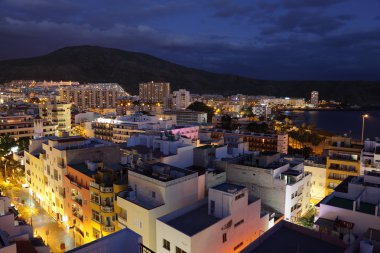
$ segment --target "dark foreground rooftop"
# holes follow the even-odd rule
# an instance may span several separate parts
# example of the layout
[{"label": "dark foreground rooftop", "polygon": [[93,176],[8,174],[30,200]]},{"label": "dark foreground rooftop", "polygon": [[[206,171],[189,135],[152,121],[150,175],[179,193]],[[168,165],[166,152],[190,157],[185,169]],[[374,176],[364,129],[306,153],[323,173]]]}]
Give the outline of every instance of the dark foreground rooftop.
[{"label": "dark foreground rooftop", "polygon": [[[320,238],[318,234],[313,231],[303,231],[306,229],[293,224],[284,224],[287,222],[283,221],[264,234],[261,239],[257,240],[242,251],[242,253],[273,253],[277,252],[286,253],[305,252],[310,253],[341,253],[345,251],[345,246],[329,242]],[[273,229],[274,232],[270,231]]]}]

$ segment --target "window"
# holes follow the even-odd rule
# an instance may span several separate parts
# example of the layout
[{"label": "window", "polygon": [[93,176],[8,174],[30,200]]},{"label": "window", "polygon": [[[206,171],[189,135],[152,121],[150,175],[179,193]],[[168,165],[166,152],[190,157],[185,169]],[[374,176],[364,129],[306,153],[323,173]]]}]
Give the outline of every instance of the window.
[{"label": "window", "polygon": [[235,228],[244,223],[244,219],[241,220],[234,224],[234,226]]},{"label": "window", "polygon": [[238,195],[235,197],[235,200],[237,200],[244,197],[244,193],[242,193]]},{"label": "window", "polygon": [[235,251],[243,245],[243,242],[241,242],[234,247],[234,251]]},{"label": "window", "polygon": [[169,251],[170,251],[170,242],[164,239],[163,240],[163,248],[164,248]]},{"label": "window", "polygon": [[97,221],[95,222],[101,223],[101,218],[99,212],[92,210],[92,220]]},{"label": "window", "polygon": [[223,235],[222,239],[223,243],[227,241],[227,234],[225,233],[223,233]]},{"label": "window", "polygon": [[176,247],[176,253],[185,253],[187,252],[183,250],[178,247]]},{"label": "window", "polygon": [[211,200],[210,203],[210,214],[213,215],[215,214],[215,201]]},{"label": "window", "polygon": [[152,191],[152,198],[156,198],[156,192]]},{"label": "window", "polygon": [[96,239],[100,238],[100,231],[96,230],[98,229],[93,228],[93,237],[98,238]]}]

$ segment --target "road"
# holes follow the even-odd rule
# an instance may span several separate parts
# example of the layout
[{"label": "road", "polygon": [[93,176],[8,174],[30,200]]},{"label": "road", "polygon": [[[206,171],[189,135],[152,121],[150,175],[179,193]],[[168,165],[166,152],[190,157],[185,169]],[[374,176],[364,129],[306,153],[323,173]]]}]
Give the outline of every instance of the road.
[{"label": "road", "polygon": [[[28,189],[20,188],[21,189],[4,192],[6,195],[12,198],[12,202],[17,206],[19,205],[24,206],[28,206],[37,211],[32,217],[31,220],[27,220],[27,222],[31,222],[34,229],[35,236],[40,236],[48,245],[53,253],[59,253],[64,251],[60,249],[61,243],[65,243],[65,250],[69,250],[74,248],[74,242],[66,229],[44,211],[40,205],[29,195]],[[48,230],[50,232],[45,232]]]}]

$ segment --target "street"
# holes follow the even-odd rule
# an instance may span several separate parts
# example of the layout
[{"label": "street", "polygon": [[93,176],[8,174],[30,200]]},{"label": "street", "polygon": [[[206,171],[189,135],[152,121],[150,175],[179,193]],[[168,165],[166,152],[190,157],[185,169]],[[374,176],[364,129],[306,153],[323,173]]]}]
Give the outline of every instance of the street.
[{"label": "street", "polygon": [[[5,195],[11,198],[16,207],[20,210],[27,209],[31,211],[30,218],[26,218],[26,222],[31,223],[34,229],[34,236],[40,236],[44,240],[45,244],[47,243],[50,248],[52,253],[57,253],[66,251],[72,249],[74,246],[74,242],[69,234],[62,225],[61,225],[44,211],[40,205],[29,195],[29,189],[21,188],[17,187],[13,187],[9,189],[4,191]],[[61,251],[61,245],[63,242],[65,245],[65,249]]]}]

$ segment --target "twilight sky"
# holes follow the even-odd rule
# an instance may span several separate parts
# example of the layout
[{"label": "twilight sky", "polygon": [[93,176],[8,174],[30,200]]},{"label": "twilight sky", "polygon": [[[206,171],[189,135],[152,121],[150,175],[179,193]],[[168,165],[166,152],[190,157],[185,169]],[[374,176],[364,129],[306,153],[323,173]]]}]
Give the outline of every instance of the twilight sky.
[{"label": "twilight sky", "polygon": [[380,80],[380,0],[210,0],[177,0],[171,1],[149,0],[0,0],[0,59],[19,58],[40,55],[65,46],[80,45],[96,45],[143,52],[180,64],[212,71],[234,73],[261,79],[284,80],[294,79],[301,80]]}]

